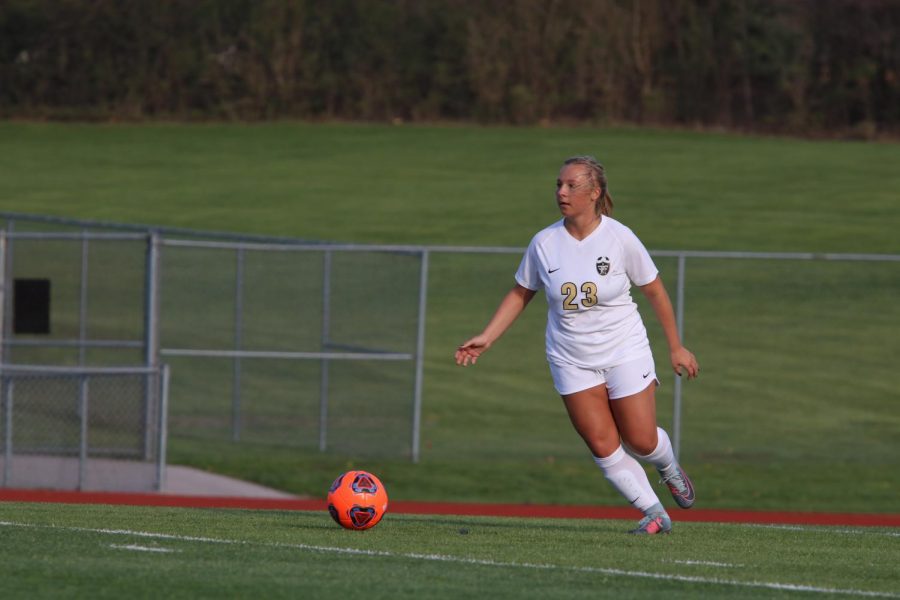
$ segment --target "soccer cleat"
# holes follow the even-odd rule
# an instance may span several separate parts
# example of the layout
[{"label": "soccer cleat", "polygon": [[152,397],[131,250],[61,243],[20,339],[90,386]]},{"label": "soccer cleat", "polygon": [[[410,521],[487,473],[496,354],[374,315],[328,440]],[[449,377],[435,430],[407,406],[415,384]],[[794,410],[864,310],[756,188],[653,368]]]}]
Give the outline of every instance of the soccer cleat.
[{"label": "soccer cleat", "polygon": [[691,481],[685,472],[676,464],[673,471],[668,475],[661,472],[662,482],[666,484],[670,491],[673,498],[680,507],[684,509],[690,508],[694,504],[695,496],[694,489]]},{"label": "soccer cleat", "polygon": [[665,513],[654,513],[644,517],[639,523],[637,528],[629,531],[630,534],[646,535],[667,534],[671,531],[672,527],[671,518]]}]

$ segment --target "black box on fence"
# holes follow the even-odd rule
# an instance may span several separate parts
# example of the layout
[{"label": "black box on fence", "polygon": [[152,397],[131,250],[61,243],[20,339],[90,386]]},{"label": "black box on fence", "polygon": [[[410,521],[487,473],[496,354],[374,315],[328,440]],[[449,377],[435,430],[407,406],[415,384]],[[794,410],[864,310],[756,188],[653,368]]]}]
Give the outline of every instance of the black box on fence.
[{"label": "black box on fence", "polygon": [[20,279],[16,278],[14,282],[13,299],[13,333],[18,334],[50,334],[50,279]]}]

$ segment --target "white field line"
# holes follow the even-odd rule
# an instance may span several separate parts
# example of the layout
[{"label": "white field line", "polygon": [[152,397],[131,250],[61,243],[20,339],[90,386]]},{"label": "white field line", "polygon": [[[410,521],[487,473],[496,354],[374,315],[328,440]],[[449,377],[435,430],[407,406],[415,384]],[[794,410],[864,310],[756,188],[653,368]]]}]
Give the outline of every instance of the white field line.
[{"label": "white field line", "polygon": [[712,561],[690,560],[672,560],[670,561],[666,561],[678,564],[691,565],[711,566],[718,567],[724,567],[731,568],[742,567],[745,565],[739,564],[735,564],[718,562]]},{"label": "white field line", "polygon": [[674,581],[689,583],[816,593],[879,598],[900,598],[900,593],[869,591],[844,588],[834,588],[775,582],[733,580],[707,577],[625,570],[613,568],[568,566],[545,563],[528,563],[506,562],[438,554],[402,553],[385,551],[271,542],[261,542],[178,535],[119,529],[98,529],[0,521],[0,526],[11,527],[36,528],[139,537],[156,539],[217,544],[273,547],[325,553],[408,559],[505,568],[567,571],[581,573],[593,573],[613,576]]},{"label": "white field line", "polygon": [[110,544],[109,547],[116,549],[135,551],[162,553],[168,553],[177,552],[174,549],[158,547],[150,547],[133,544],[126,545]]},{"label": "white field line", "polygon": [[744,524],[733,524],[751,528],[765,528],[805,532],[810,533],[829,533],[847,535],[864,535],[894,537],[900,537],[900,531],[873,531],[866,529],[838,529],[832,526],[808,526],[794,525],[762,524],[746,523]]}]

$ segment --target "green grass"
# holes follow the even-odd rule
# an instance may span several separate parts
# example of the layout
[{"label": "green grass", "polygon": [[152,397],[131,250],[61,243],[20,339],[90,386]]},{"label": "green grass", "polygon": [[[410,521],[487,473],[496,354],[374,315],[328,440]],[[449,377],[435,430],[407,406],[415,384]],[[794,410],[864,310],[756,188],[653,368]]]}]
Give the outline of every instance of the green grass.
[{"label": "green grass", "polygon": [[[618,218],[633,228],[651,249],[900,253],[895,224],[900,222],[900,145],[798,140],[636,129],[424,127],[280,123],[256,125],[101,125],[0,123],[0,210],[338,241],[523,247],[535,231],[558,218],[551,195],[558,164],[569,154],[592,152],[607,163]],[[397,458],[409,445],[410,366],[362,365],[341,371],[333,402],[353,417],[335,422],[330,453],[317,453],[318,364],[243,361],[246,426],[239,444],[230,443],[231,362],[174,359],[170,459],[299,493],[322,497],[336,474],[350,465],[375,470],[401,498],[620,504],[591,462],[552,389],[543,354],[544,300],[540,297],[475,369],[458,369],[450,360],[455,345],[481,328],[510,284],[519,257],[434,254],[429,279],[421,465]],[[702,377],[684,386],[682,460],[696,482],[701,505],[710,507],[895,512],[900,485],[900,422],[894,378],[900,353],[899,263],[879,263],[690,259],[687,264],[685,342],[701,359]],[[318,350],[320,256],[264,259],[253,254],[247,259],[246,348]],[[172,347],[231,347],[233,257],[226,253],[165,248],[162,343]],[[368,258],[343,262],[343,278],[335,282],[342,327],[334,334],[407,352],[413,344],[408,319],[416,291],[395,285],[415,276],[415,262],[388,263]],[[106,242],[92,251],[110,270],[91,270],[90,333],[95,338],[140,337],[142,250]],[[54,279],[54,307],[76,296],[77,249],[51,261],[34,245],[16,251],[16,268],[43,270]],[[670,426],[672,383],[661,333],[643,306],[663,384],[658,393],[660,423]],[[674,295],[675,260],[659,259],[657,264]],[[75,335],[77,324],[71,311],[56,321],[60,335]],[[380,427],[354,440],[353,427],[378,420]],[[17,361],[38,356],[17,348]],[[117,360],[140,360],[128,352]]]},{"label": "green grass", "polygon": [[535,231],[558,217],[553,198],[554,181],[562,159],[576,153],[595,153],[607,166],[617,216],[635,229],[649,247],[706,250],[867,252],[896,253],[900,248],[892,226],[900,216],[895,190],[900,189],[900,145],[856,142],[815,142],[786,139],[639,129],[549,128],[407,127],[281,123],[245,125],[104,125],[0,123],[0,209],[75,217],[353,242],[524,246]]},{"label": "green grass", "polygon": [[[338,454],[321,454],[273,444],[238,444],[192,439],[174,440],[170,461],[255,481],[277,489],[293,490],[323,499],[334,476],[348,469],[363,468],[377,472],[396,499],[411,500],[570,504],[621,506],[623,500],[602,477],[590,459],[584,457],[574,433],[566,431],[564,457],[498,457],[489,452],[475,450],[458,459],[429,453],[418,466],[404,459],[354,458]],[[844,461],[824,466],[803,461],[769,460],[763,455],[686,462],[699,493],[698,507],[707,508],[852,512],[896,512],[896,476],[883,466],[862,464],[858,461]],[[835,477],[846,477],[853,481],[852,493],[835,493]],[[664,487],[655,485],[663,505],[676,507]],[[656,483],[657,475],[651,474],[651,481]]]},{"label": "green grass", "polygon": [[57,598],[203,598],[207,597],[318,598],[360,595],[370,598],[583,598],[610,597],[729,598],[852,597],[900,597],[896,573],[900,542],[895,531],[878,528],[778,527],[706,523],[677,523],[674,535],[653,537],[630,537],[623,532],[633,523],[625,521],[416,516],[388,514],[378,526],[362,533],[337,528],[326,513],[0,503],[0,559],[4,566],[4,598]]}]

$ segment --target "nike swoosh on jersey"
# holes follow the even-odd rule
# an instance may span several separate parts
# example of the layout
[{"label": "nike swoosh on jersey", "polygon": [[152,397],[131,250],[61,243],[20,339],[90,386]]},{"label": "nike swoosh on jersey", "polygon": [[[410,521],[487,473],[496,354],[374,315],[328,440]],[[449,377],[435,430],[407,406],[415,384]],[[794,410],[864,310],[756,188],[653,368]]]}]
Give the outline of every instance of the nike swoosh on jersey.
[{"label": "nike swoosh on jersey", "polygon": [[548,273],[551,274],[559,270],[561,268],[556,268],[552,269],[548,269]]}]

